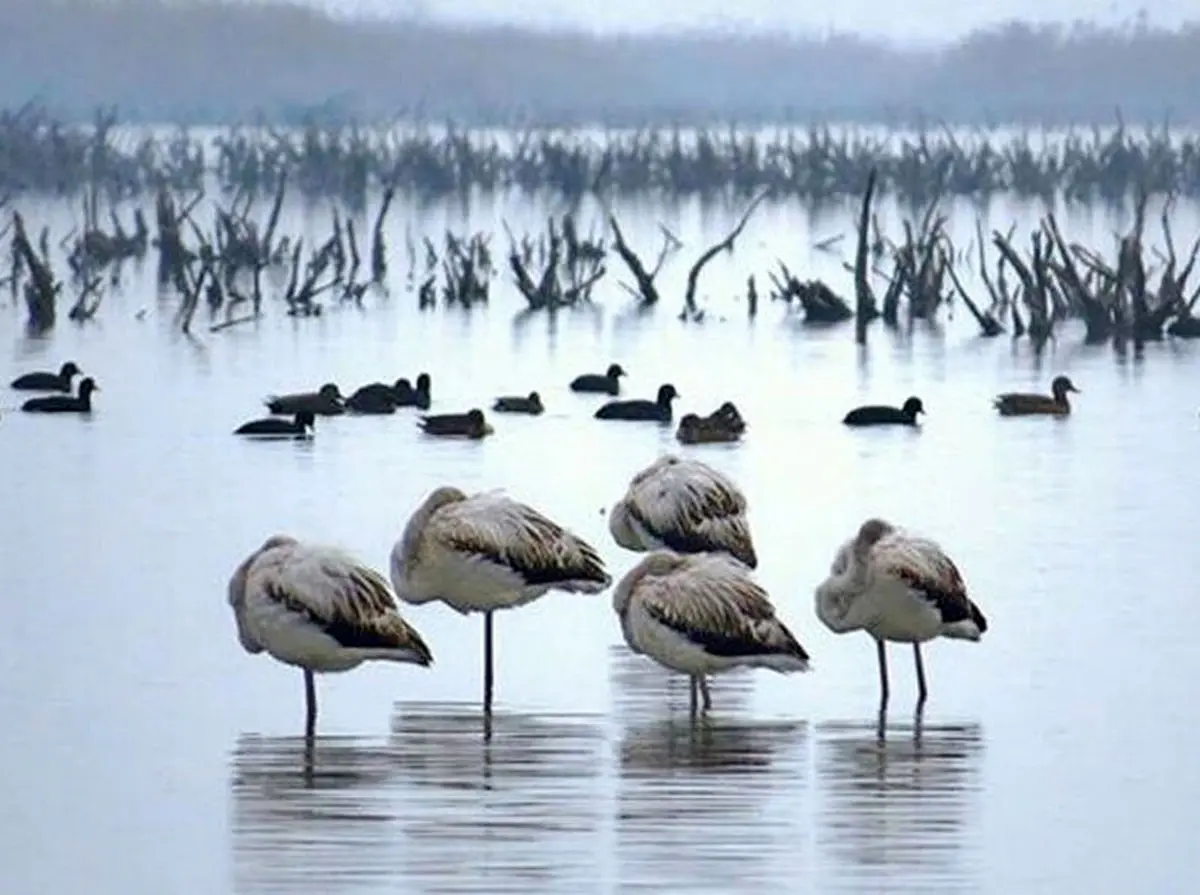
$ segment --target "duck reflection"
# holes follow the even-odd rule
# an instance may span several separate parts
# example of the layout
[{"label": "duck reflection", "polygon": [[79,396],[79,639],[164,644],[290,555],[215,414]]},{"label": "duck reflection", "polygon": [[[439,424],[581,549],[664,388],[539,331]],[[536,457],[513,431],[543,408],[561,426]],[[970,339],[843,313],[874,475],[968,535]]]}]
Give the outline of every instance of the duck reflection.
[{"label": "duck reflection", "polygon": [[824,857],[825,871],[868,891],[895,888],[921,890],[970,888],[979,866],[971,859],[979,829],[971,815],[978,810],[984,740],[979,723],[929,725],[918,718],[909,726],[886,726],[883,718],[874,723],[832,722],[816,726],[818,784],[823,792],[817,839],[818,850]]},{"label": "duck reflection", "polygon": [[781,879],[791,878],[798,843],[803,837],[804,820],[796,808],[804,803],[802,784],[806,750],[805,723],[702,720],[694,723],[687,716],[687,680],[679,676],[682,718],[648,721],[626,731],[620,742],[616,813],[616,861],[620,887],[635,887],[655,891],[744,891],[757,884],[776,891]]},{"label": "duck reflection", "polygon": [[408,785],[401,828],[408,840],[401,864],[407,890],[503,892],[580,891],[590,889],[603,873],[595,844],[606,821],[606,742],[598,720],[587,716],[540,716],[493,712],[490,740],[482,738],[477,705],[416,703],[397,706],[389,744],[398,775]]},{"label": "duck reflection", "polygon": [[328,892],[342,889],[348,876],[363,881],[387,878],[398,857],[390,782],[396,773],[386,749],[353,739],[329,737],[318,738],[241,736],[231,756],[231,774],[234,887],[236,892]]},{"label": "duck reflection", "polygon": [[[669,671],[646,657],[634,653],[623,644],[610,648],[609,672],[613,703],[617,718],[627,725],[651,718],[672,717],[687,719],[690,715],[690,682],[687,676]],[[720,718],[747,714],[754,687],[753,671],[737,670],[710,676],[709,687],[714,705],[718,706]]]}]

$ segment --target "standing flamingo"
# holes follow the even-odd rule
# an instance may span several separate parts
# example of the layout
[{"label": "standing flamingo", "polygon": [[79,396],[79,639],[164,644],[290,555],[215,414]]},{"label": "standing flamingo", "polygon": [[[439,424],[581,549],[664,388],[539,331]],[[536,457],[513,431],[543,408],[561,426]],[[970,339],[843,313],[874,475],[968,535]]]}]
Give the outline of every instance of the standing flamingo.
[{"label": "standing flamingo", "polygon": [[435,488],[413,514],[391,552],[390,577],[400,599],[414,605],[438,599],[460,613],[484,612],[484,714],[491,716],[493,689],[493,615],[496,610],[520,607],[552,590],[580,593],[600,593],[612,583],[601,558],[591,545],[534,509],[497,491],[469,495],[454,486]]},{"label": "standing flamingo", "polygon": [[367,660],[384,660],[430,666],[433,656],[418,632],[399,615],[395,599],[384,577],[337,548],[307,544],[285,535],[272,536],[237,567],[228,586],[228,601],[234,612],[239,640],[249,654],[265,651],[280,662],[304,669],[306,701],[306,737],[313,738],[318,710],[313,673],[349,671]]},{"label": "standing flamingo", "polygon": [[665,548],[682,553],[704,552],[718,550],[728,553],[752,568],[757,566],[757,558],[746,514],[747,504],[745,496],[729,478],[701,461],[667,454],[634,476],[624,497],[614,505],[609,514],[609,529],[617,544],[627,549],[641,552]]},{"label": "standing flamingo", "polygon": [[613,607],[620,620],[622,632],[631,649],[691,678],[690,708],[693,716],[697,709],[697,688],[702,696],[705,712],[712,706],[705,676],[742,667],[762,667],[785,673],[809,671],[809,655],[779,619],[766,591],[753,580],[749,567],[723,552],[682,554],[667,550],[652,551],[628,572],[613,591]]},{"label": "standing flamingo", "polygon": [[919,694],[917,706],[920,712],[928,696],[920,644],[938,637],[979,641],[989,627],[983,613],[969,597],[959,569],[935,542],[909,534],[886,520],[871,518],[862,524],[856,536],[838,549],[829,577],[815,589],[816,616],[833,632],[840,634],[863,629],[876,640],[881,688],[880,712],[886,711],[889,689],[885,641],[913,643]]}]

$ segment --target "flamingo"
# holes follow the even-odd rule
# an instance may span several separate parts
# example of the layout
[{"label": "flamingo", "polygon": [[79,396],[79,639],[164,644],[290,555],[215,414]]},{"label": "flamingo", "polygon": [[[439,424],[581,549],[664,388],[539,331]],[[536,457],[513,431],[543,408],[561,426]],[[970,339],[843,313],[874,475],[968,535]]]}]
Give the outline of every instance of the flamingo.
[{"label": "flamingo", "polygon": [[303,669],[306,699],[306,737],[313,738],[318,710],[313,672],[341,672],[351,670],[367,660],[382,660],[431,666],[433,657],[419,633],[400,616],[394,595],[383,576],[338,548],[304,543],[287,535],[273,535],[243,561],[234,572],[228,585],[228,601],[234,613],[239,641],[248,654],[266,652],[280,662]]},{"label": "flamingo", "polygon": [[938,637],[979,641],[989,626],[983,613],[970,598],[958,568],[936,542],[908,533],[884,519],[870,518],[862,524],[856,536],[839,547],[828,577],[815,589],[816,616],[837,635],[863,629],[876,640],[881,688],[880,713],[887,709],[889,690],[885,641],[912,643],[918,683],[918,712],[928,697],[920,644]]},{"label": "flamingo", "polygon": [[413,513],[391,553],[390,576],[398,597],[411,605],[440,600],[460,613],[484,612],[484,715],[491,717],[493,692],[493,615],[496,610],[517,608],[553,590],[590,594],[603,592],[612,582],[601,557],[590,544],[534,509],[498,491],[470,495],[453,486],[437,487]]}]

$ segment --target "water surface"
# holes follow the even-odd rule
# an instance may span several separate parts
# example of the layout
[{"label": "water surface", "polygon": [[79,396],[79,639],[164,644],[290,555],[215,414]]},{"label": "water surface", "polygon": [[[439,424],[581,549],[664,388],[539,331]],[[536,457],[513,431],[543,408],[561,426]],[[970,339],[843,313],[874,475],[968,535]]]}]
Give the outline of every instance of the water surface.
[{"label": "water surface", "polygon": [[[282,892],[1185,891],[1200,865],[1190,840],[1200,802],[1193,682],[1200,674],[1189,546],[1199,518],[1190,483],[1198,432],[1193,346],[1149,346],[1142,361],[1064,333],[1040,360],[1007,339],[978,341],[965,317],[903,337],[876,331],[864,356],[846,329],[811,331],[766,302],[752,324],[731,296],[777,255],[850,291],[839,260],[805,248],[848,223],[771,209],[753,224],[742,253],[714,262],[702,285],[711,314],[702,326],[677,322],[677,297],[653,315],[633,315],[611,279],[596,310],[512,322],[520,300],[499,284],[489,310],[420,314],[403,287],[402,232],[393,235],[393,297],[363,310],[337,307],[316,321],[281,317],[187,341],[147,282],[107,300],[95,324],[31,342],[20,332],[21,309],[2,307],[3,378],[73,358],[103,386],[90,420],[4,414],[0,421],[6,621],[0,631],[2,889],[6,892]],[[567,392],[567,380],[615,360],[629,369],[628,392],[648,395],[669,379],[682,393],[679,414],[735,399],[751,426],[742,446],[687,449],[732,475],[749,494],[763,582],[816,664],[811,675],[733,674],[713,684],[713,716],[697,729],[687,723],[687,685],[625,650],[607,598],[555,595],[497,619],[497,717],[491,742],[480,736],[482,622],[434,605],[404,609],[434,649],[434,667],[370,667],[320,680],[320,739],[305,749],[301,674],[238,647],[224,589],[234,565],[273,531],[344,544],[381,569],[409,511],[436,484],[507,488],[597,543],[617,576],[637,559],[611,544],[602,515],[634,473],[674,444],[669,429],[592,421],[595,399]],[[932,697],[921,726],[913,725],[911,652],[892,649],[893,712],[880,738],[873,648],[865,636],[834,637],[814,620],[810,596],[838,545],[867,514],[883,514],[939,538],[959,561],[992,626],[981,644],[938,642],[925,649]],[[346,386],[425,371],[433,375],[436,410],[458,410],[538,387],[549,409],[543,418],[499,418],[487,443],[436,443],[420,437],[412,415],[321,421],[312,444],[246,443],[229,435],[268,393],[336,381]],[[1083,389],[1070,420],[998,420],[988,403],[1003,388],[1043,388],[1064,371]],[[915,392],[930,411],[923,431],[844,432],[839,417],[861,400],[898,402]],[[688,209],[627,217],[631,239],[653,248],[660,217],[694,250],[728,225],[728,214]],[[531,226],[539,211],[484,209],[477,226]],[[1071,236],[1097,242],[1116,225],[1105,217],[1071,217]],[[400,209],[435,233],[461,211]],[[49,205],[26,215],[64,228],[74,209]],[[664,294],[679,296],[688,252],[665,275]],[[320,216],[294,213],[292,230],[321,232]],[[1179,232],[1196,225],[1195,211],[1182,211]]]}]

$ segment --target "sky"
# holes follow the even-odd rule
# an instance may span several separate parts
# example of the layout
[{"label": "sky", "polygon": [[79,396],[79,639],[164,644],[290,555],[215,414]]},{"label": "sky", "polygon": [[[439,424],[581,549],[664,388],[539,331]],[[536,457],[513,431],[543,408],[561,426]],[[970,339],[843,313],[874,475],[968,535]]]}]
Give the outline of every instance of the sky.
[{"label": "sky", "polygon": [[418,12],[446,19],[550,25],[571,25],[598,32],[651,30],[686,27],[717,27],[729,23],[809,32],[848,31],[899,41],[927,43],[953,39],[981,26],[1008,19],[1069,22],[1080,18],[1107,25],[1132,20],[1140,9],[1146,9],[1151,22],[1168,27],[1179,24],[1190,10],[1191,18],[1200,18],[1200,2],[1193,0],[993,0],[989,2],[963,2],[956,0],[822,0],[593,0],[307,0],[339,12]]}]

